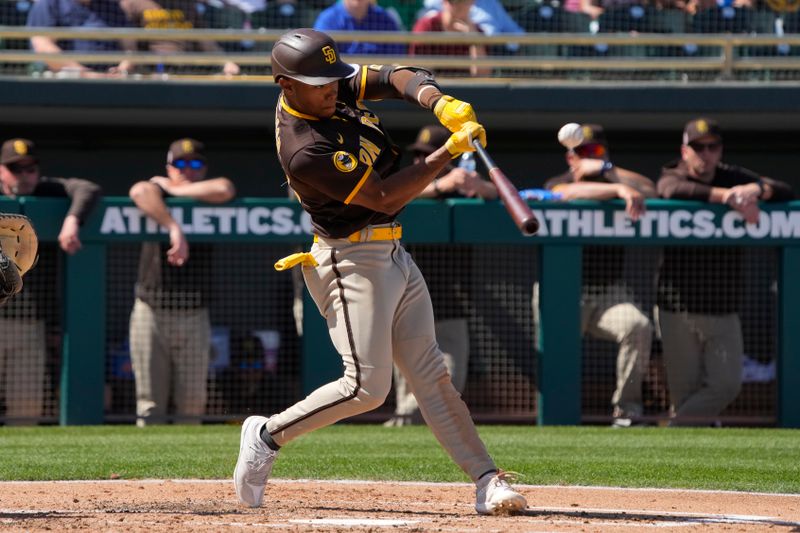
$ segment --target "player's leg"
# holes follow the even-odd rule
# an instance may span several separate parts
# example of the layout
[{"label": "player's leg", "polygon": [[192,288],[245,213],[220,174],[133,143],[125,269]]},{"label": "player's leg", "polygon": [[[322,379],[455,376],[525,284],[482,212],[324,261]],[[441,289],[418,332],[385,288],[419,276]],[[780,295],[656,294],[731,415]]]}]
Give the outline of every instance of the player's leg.
[{"label": "player's leg", "polygon": [[36,319],[8,320],[14,327],[12,334],[13,348],[8,351],[8,360],[6,364],[7,377],[6,398],[6,409],[7,425],[36,423],[37,419],[42,416],[44,392],[44,383],[46,351],[44,322]]},{"label": "player's leg", "polygon": [[409,273],[406,289],[398,305],[393,328],[393,350],[395,362],[406,377],[417,399],[423,416],[437,439],[450,456],[477,485],[476,509],[483,514],[491,514],[502,511],[510,512],[519,511],[527,505],[524,497],[512,490],[503,474],[499,472],[478,434],[466,405],[452,383],[441,352],[436,341],[431,300],[422,275],[409,254],[401,248],[396,255],[397,261],[405,265]]},{"label": "player's leg", "polygon": [[283,445],[297,436],[354,415],[371,410],[383,404],[391,387],[392,371],[391,346],[391,328],[394,312],[406,284],[406,275],[391,258],[395,245],[391,240],[356,244],[336,242],[332,247],[321,240],[312,250],[318,263],[318,267],[304,267],[304,275],[309,292],[326,320],[333,344],[342,357],[345,369],[343,377],[316,390],[305,399],[270,419],[268,430],[278,444]]},{"label": "player's leg", "polygon": [[169,395],[170,373],[170,365],[167,355],[168,346],[164,345],[162,328],[169,326],[160,322],[153,308],[137,298],[131,314],[129,331],[131,359],[135,380],[137,411],[137,425],[142,426],[149,423],[164,423]]},{"label": "player's leg", "polygon": [[[444,362],[454,386],[460,394],[463,390],[466,382],[469,353],[469,336],[466,319],[449,319],[435,322],[435,335],[444,358]],[[421,423],[421,416],[416,398],[413,394],[404,375],[395,366],[394,377],[394,385],[396,400],[396,405],[394,416],[383,425],[396,426]]]},{"label": "player's leg", "polygon": [[643,411],[642,398],[642,383],[649,364],[653,332],[653,327],[648,317],[634,304],[632,296],[622,287],[610,286],[601,298],[596,299],[596,307],[593,320],[589,324],[588,333],[599,338],[616,342],[619,346],[616,364],[616,388],[612,396],[615,417],[626,419],[640,417]]},{"label": "player's leg", "polygon": [[683,404],[678,412],[678,416],[698,419],[707,422],[709,417],[715,417],[727,407],[739,394],[741,387],[741,373],[743,353],[743,341],[739,317],[735,313],[725,315],[702,315],[696,319],[702,322],[702,330],[704,334],[704,348],[702,354],[703,371],[702,376],[702,386]]},{"label": "player's leg", "polygon": [[391,387],[392,370],[391,347],[391,326],[397,304],[404,291],[407,275],[392,258],[399,244],[390,240],[355,244],[340,240],[336,241],[321,239],[311,248],[317,263],[317,267],[304,267],[304,277],[310,293],[320,311],[326,319],[333,344],[341,355],[345,369],[343,377],[312,392],[309,396],[280,413],[269,418],[254,416],[245,420],[242,431],[239,456],[234,474],[234,483],[239,501],[254,508],[261,505],[266,484],[279,448],[298,436],[350,416],[373,409],[383,403]]},{"label": "player's leg", "polygon": [[420,423],[421,417],[417,401],[409,386],[405,377],[395,365],[393,373],[393,380],[396,405],[393,417],[383,424],[386,426],[400,426]]},{"label": "player's leg", "polygon": [[175,421],[182,423],[200,423],[205,412],[207,397],[208,364],[211,345],[210,321],[207,308],[182,311],[175,313],[174,319],[171,350],[173,354],[173,380],[174,384],[173,395],[175,407]]},{"label": "player's leg", "polygon": [[671,406],[676,418],[684,404],[702,387],[702,335],[697,323],[689,313],[675,313],[658,309],[658,326],[660,330]]},{"label": "player's leg", "polygon": [[469,359],[469,334],[467,320],[463,318],[455,318],[435,322],[435,333],[437,341],[444,357],[444,361],[450,375],[452,383],[458,392],[462,393],[466,384]]}]

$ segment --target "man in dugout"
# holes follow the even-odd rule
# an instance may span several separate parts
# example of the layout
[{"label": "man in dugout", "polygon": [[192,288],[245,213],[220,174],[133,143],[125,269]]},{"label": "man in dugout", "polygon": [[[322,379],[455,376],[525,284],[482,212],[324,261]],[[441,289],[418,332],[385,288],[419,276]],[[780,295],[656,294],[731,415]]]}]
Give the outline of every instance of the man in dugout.
[{"label": "man in dugout", "polygon": [[[658,320],[664,352],[672,415],[671,425],[718,425],[717,417],[738,395],[740,391],[744,343],[739,312],[743,297],[742,246],[695,246],[687,247],[667,246],[658,281]],[[663,198],[701,201],[726,205],[740,213],[748,225],[758,223],[760,213],[759,202],[789,201],[795,197],[790,185],[742,167],[724,163],[722,130],[715,120],[700,117],[690,121],[684,127],[679,158],[666,164],[657,183],[658,192]]]},{"label": "man in dugout", "polygon": [[[636,299],[630,280],[624,276],[627,250],[621,246],[586,246],[584,250],[584,260],[581,311],[581,331],[583,335],[614,342],[618,345],[616,360],[616,385],[611,398],[612,426],[627,427],[639,423],[643,413],[643,380],[649,364],[653,331],[652,323],[643,310],[642,303]],[[568,168],[564,173],[549,179],[545,184],[545,188],[552,191],[564,200],[603,200],[620,199],[625,202],[625,212],[632,221],[636,221],[645,211],[644,199],[656,196],[654,183],[647,177],[613,163],[603,127],[596,124],[581,124],[581,143],[567,150],[565,157]],[[534,286],[533,310],[538,332],[538,281]]]}]

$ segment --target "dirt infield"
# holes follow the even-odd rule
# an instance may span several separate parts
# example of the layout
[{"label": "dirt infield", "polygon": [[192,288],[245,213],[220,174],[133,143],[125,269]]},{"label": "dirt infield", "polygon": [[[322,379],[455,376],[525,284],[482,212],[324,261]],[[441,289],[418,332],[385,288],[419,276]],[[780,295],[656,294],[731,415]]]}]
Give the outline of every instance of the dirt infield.
[{"label": "dirt infield", "polygon": [[473,510],[474,488],[468,484],[333,482],[276,480],[270,484],[263,509],[246,509],[237,505],[232,483],[226,480],[203,481],[118,480],[94,482],[0,482],[0,531],[86,530],[99,531],[232,531],[255,530],[334,532],[371,531],[503,532],[508,531],[641,531],[656,528],[660,531],[746,532],[763,531],[800,531],[800,495],[777,495],[724,492],[567,487],[518,486],[528,499],[529,509],[522,515],[511,517],[480,517]]}]

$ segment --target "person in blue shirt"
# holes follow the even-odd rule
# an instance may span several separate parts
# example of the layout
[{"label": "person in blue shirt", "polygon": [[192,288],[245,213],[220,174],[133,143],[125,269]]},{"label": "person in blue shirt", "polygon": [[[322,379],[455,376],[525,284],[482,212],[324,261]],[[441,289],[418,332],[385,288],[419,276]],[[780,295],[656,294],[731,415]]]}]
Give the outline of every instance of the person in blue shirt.
[{"label": "person in blue shirt", "polygon": [[[27,27],[78,27],[90,29],[110,27],[125,27],[130,25],[118,2],[113,0],[37,0],[30,10],[27,21]],[[31,37],[31,46],[34,51],[40,53],[58,53],[64,50],[73,50],[78,52],[117,51],[123,49],[133,52],[135,45],[130,41],[98,40],[54,40],[49,37],[40,35]],[[49,69],[57,72],[65,68],[70,68],[79,72],[81,76],[99,74],[91,71],[109,67],[96,65],[87,66],[70,59],[62,60],[47,60]],[[131,65],[127,60],[108,69],[110,73],[125,73]]]},{"label": "person in blue shirt", "polygon": [[[397,23],[384,9],[379,6],[372,4],[371,0],[341,0],[320,13],[314,25],[314,30],[325,31],[400,31]],[[406,54],[405,45],[397,43],[343,42],[338,42],[340,53],[345,54]]]}]

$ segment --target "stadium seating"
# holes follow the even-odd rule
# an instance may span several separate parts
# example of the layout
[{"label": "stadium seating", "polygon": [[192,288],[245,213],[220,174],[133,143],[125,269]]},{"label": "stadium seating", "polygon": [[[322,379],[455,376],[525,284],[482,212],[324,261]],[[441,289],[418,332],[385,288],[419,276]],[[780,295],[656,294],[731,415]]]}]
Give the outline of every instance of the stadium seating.
[{"label": "stadium seating", "polygon": [[[588,15],[566,11],[560,7],[555,1],[552,5],[547,3],[529,6],[520,10],[516,15],[516,20],[525,31],[531,33],[588,33],[590,19]],[[574,47],[564,47],[556,45],[539,45],[526,47],[523,53],[539,56],[551,56],[571,54],[566,48],[576,48]]]}]

